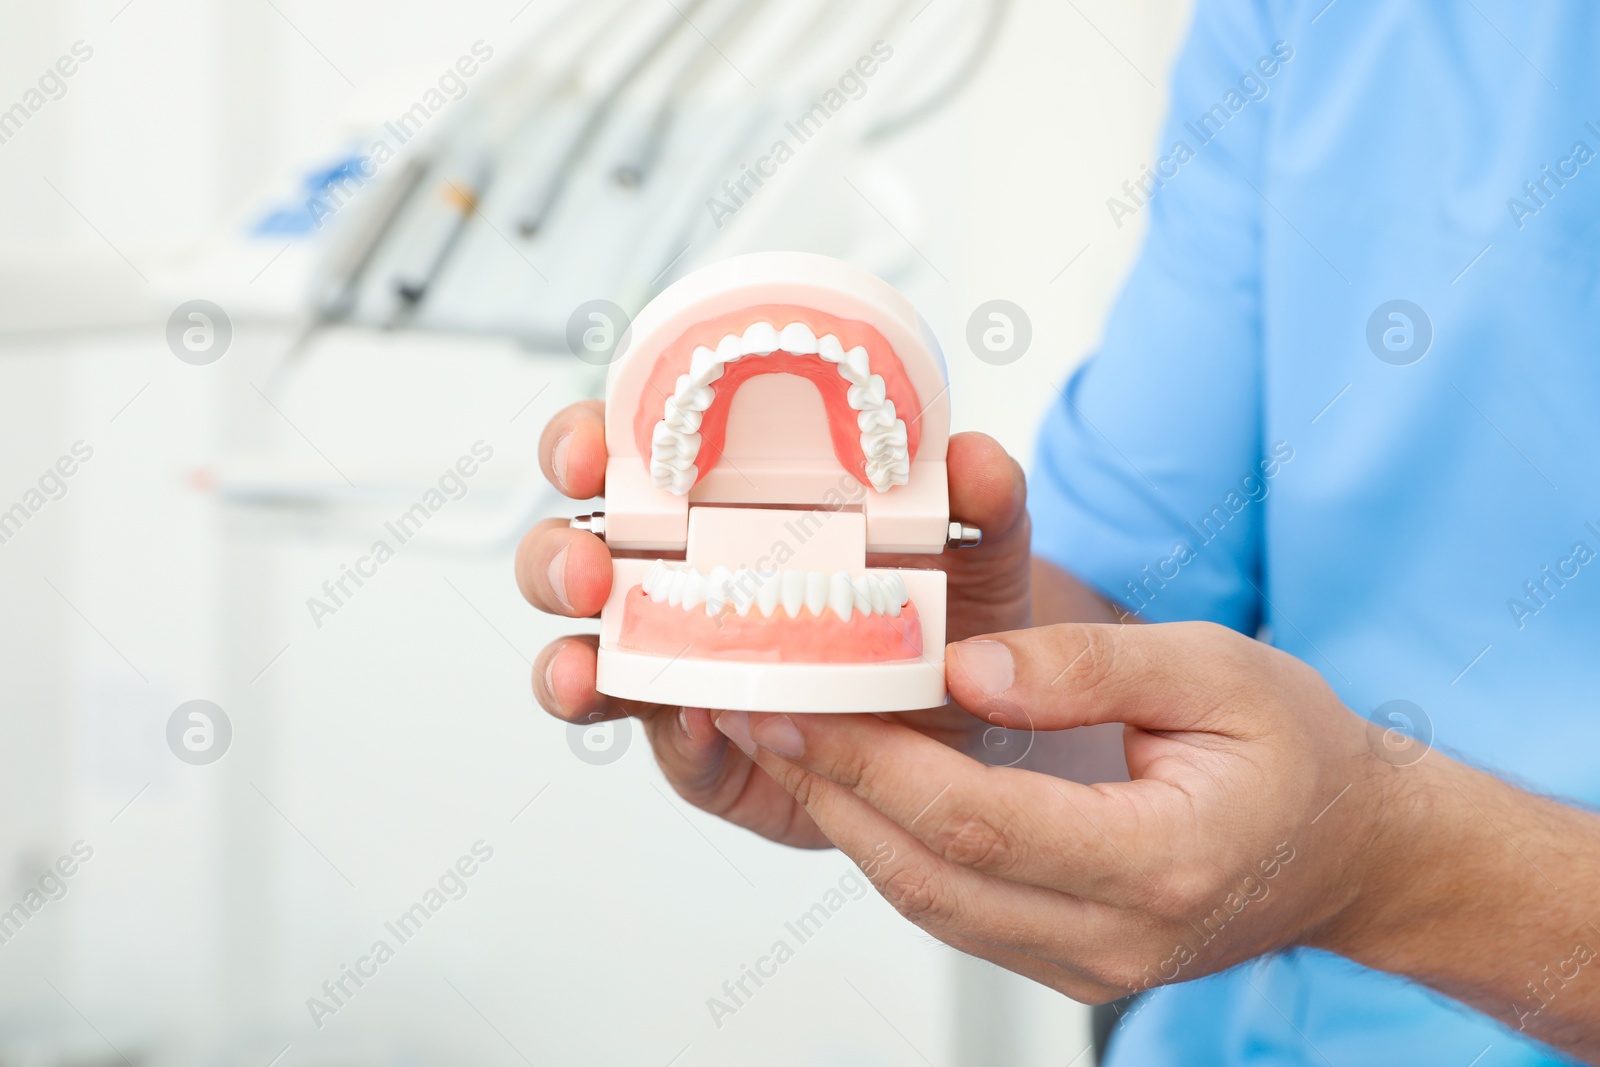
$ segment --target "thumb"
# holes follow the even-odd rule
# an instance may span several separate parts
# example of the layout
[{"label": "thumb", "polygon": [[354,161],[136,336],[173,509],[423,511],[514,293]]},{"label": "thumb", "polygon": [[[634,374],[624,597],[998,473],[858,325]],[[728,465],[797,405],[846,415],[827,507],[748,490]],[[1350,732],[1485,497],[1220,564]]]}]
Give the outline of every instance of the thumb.
[{"label": "thumb", "polygon": [[1232,632],[1210,624],[1181,623],[1156,625],[1058,624],[978,637],[947,646],[946,672],[948,689],[958,703],[991,723],[1011,729],[1057,730],[1104,723],[1124,723],[1155,731],[1195,731],[1228,733],[1217,703],[1199,682],[1216,674],[1217,658],[1234,656],[1233,644],[1218,633],[1237,638]]}]

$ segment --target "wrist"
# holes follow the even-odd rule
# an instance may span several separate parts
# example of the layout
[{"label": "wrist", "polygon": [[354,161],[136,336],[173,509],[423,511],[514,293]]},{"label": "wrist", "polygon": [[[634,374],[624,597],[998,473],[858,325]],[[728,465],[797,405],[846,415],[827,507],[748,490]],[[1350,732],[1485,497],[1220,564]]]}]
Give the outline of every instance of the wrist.
[{"label": "wrist", "polygon": [[1366,841],[1349,863],[1355,891],[1341,912],[1306,939],[1307,944],[1337,953],[1371,968],[1417,976],[1418,962],[1438,953],[1433,941],[1443,913],[1462,918],[1473,902],[1461,900],[1461,886],[1475,883],[1477,862],[1484,856],[1484,836],[1493,830],[1476,812],[1474,794],[1481,792],[1487,779],[1434,750],[1413,764],[1398,766],[1376,757],[1366,758]]},{"label": "wrist", "polygon": [[1414,766],[1379,768],[1371,845],[1350,868],[1358,877],[1349,905],[1302,942],[1338,953],[1366,966],[1411,978],[1565,1050],[1600,1055],[1592,1020],[1600,1017],[1600,985],[1575,979],[1600,953],[1600,915],[1596,915],[1592,887],[1600,882],[1600,821],[1584,811],[1519,789],[1432,751]]}]

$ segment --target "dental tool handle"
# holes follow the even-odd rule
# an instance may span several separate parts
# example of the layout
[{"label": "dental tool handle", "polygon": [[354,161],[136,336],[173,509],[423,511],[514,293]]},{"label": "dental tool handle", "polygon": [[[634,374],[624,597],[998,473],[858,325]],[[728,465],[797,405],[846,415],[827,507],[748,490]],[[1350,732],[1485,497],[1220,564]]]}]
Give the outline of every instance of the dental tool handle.
[{"label": "dental tool handle", "polygon": [[426,174],[430,161],[420,153],[404,161],[400,172],[387,181],[380,181],[367,197],[358,201],[352,217],[336,232],[313,285],[311,304],[318,325],[344,317],[353,306],[358,288],[379,247]]},{"label": "dental tool handle", "polygon": [[414,308],[420,304],[436,279],[471,215],[475,212],[489,175],[489,164],[485,156],[476,153],[464,163],[440,172],[440,179],[424,202],[425,207],[393,277],[392,288],[404,307]]},{"label": "dental tool handle", "polygon": [[756,12],[765,5],[766,0],[739,0],[724,10],[713,24],[702,32],[706,46],[689,55],[671,75],[659,105],[648,121],[635,131],[612,169],[613,180],[622,188],[637,188],[644,183],[661,154],[664,142],[681,104],[691,88],[705,73],[716,57],[726,58],[717,42],[730,40],[742,32]]},{"label": "dental tool handle", "polygon": [[518,232],[525,238],[532,238],[544,227],[588,148],[608,120],[618,101],[626,90],[685,24],[693,27],[692,18],[706,0],[691,0],[680,8],[673,7],[673,17],[642,46],[624,65],[620,73],[603,90],[584,121],[556,157],[557,164],[541,176],[526,199],[518,221]]}]

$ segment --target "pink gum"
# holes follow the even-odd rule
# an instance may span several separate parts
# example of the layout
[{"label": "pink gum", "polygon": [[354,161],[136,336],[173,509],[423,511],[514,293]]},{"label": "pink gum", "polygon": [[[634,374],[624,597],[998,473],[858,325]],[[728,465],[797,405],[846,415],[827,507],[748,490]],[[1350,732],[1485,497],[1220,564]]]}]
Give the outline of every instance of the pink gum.
[{"label": "pink gum", "polygon": [[[793,322],[805,323],[818,337],[833,333],[847,352],[860,345],[868,352],[870,372],[882,377],[898,418],[906,422],[908,457],[915,460],[920,434],[918,397],[900,361],[880,332],[865,322],[838,318],[817,310],[791,305],[772,304],[749,307],[701,322],[666,347],[656,361],[632,424],[639,454],[648,469],[653,431],[663,415],[663,402],[674,393],[678,377],[688,371],[695,347],[715,348],[727,333],[742,334],[749,325],[762,320],[780,329]],[[839,375],[835,366],[817,357],[775,353],[767,357],[747,356],[727,366],[722,378],[711,384],[716,397],[702,418],[700,448],[695,462],[702,479],[721,458],[728,415],[737,388],[750,378],[763,373],[792,373],[806,378],[818,386],[827,412],[833,448],[841,466],[864,485],[868,484],[855,411],[847,403],[849,383]]]},{"label": "pink gum", "polygon": [[805,609],[793,619],[781,609],[768,618],[754,608],[745,617],[728,610],[714,619],[702,609],[689,610],[654,601],[637,585],[627,591],[618,648],[664,656],[757,662],[834,664],[888,662],[918,658],[922,652],[922,627],[914,603],[907,603],[898,617],[855,614],[848,623],[826,608],[820,617]]}]

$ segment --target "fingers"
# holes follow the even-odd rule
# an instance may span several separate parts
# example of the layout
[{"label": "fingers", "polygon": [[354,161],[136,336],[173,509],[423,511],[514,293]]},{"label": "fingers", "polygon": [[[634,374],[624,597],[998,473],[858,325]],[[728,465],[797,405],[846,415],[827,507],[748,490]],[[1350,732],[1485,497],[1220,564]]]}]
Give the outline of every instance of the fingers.
[{"label": "fingers", "polygon": [[716,731],[706,708],[664,708],[662,713],[649,718],[646,726],[659,766],[675,790],[690,803],[717,814],[730,808],[745,786],[748,773],[754,767],[745,759],[729,759],[730,748],[725,738]]},{"label": "fingers", "polygon": [[964,522],[979,526],[988,535],[1001,535],[1015,527],[1025,515],[1025,479],[1020,465],[992,438],[982,433],[968,432],[950,436],[947,453],[951,514]]},{"label": "fingers", "polygon": [[[951,437],[947,453],[951,517],[983,530],[982,546],[953,554],[942,564],[949,577],[948,593],[952,608],[948,638],[953,639],[1015,627],[1029,617],[1030,526],[1025,505],[1025,482],[1020,466],[992,439],[982,434],[966,433]],[[927,566],[926,562],[913,562],[910,566]]]},{"label": "fingers", "polygon": [[1254,642],[1224,628],[1199,622],[1132,627],[1106,624],[1062,624],[989,635],[947,646],[946,679],[953,699],[995,724],[1015,729],[1059,729],[1104,723],[1125,723],[1151,730],[1233,733],[1243,725],[1221,714],[1214,697],[1200,698],[1197,693],[1218,693],[1216,688],[1195,684],[1204,679],[1226,678]]},{"label": "fingers", "polygon": [[534,526],[524,537],[516,554],[515,571],[519,588],[530,603],[548,613],[574,618],[588,618],[598,613],[610,594],[613,570],[610,553],[603,541],[588,532],[571,529],[565,519],[547,519]]},{"label": "fingers", "polygon": [[736,763],[726,757],[730,747],[712,725],[708,711],[613,699],[600,694],[595,688],[598,638],[590,634],[559,639],[545,648],[536,659],[533,674],[533,689],[537,702],[552,715],[569,723],[590,724],[631,716],[639,720],[650,741],[658,764],[674,789],[689,802],[718,814],[730,807],[740,794],[753,764],[741,757]]},{"label": "fingers", "polygon": [[[794,777],[795,771],[839,785],[909,834],[941,860],[961,868],[1096,901],[1125,904],[1131,897],[1146,897],[1152,887],[1142,884],[1144,870],[1158,869],[1162,856],[1146,854],[1156,843],[1138,824],[1137,809],[1124,795],[1011,768],[990,768],[902,725],[867,715],[750,715],[728,711],[719,717],[718,727],[735,739],[741,736],[792,764],[782,782],[807,783]],[[1114,789],[1141,788],[1154,799],[1180,799],[1163,783],[1121,784]]]},{"label": "fingers", "polygon": [[674,790],[690,804],[769,839],[802,848],[827,848],[831,845],[792,797],[716,730],[709,710],[693,707],[665,709],[645,722],[658,765]]},{"label": "fingers", "polygon": [[638,720],[650,741],[655,759],[671,787],[690,804],[771,839],[802,848],[829,848],[829,842],[782,788],[733,747],[714,726],[708,710],[612,699],[595,691],[598,638],[590,635],[561,638],[545,648],[535,660],[532,685],[537,702],[553,716],[569,723],[588,725],[629,716]]},{"label": "fingers", "polygon": [[571,405],[553,417],[543,431],[539,446],[539,463],[547,479],[564,494],[575,499],[586,499],[603,494],[607,453],[604,430],[604,404],[598,400],[588,400]]},{"label": "fingers", "polygon": [[[942,941],[1082,999],[1109,999],[1127,990],[1112,986],[1072,961],[1092,959],[1094,942],[1111,943],[1125,931],[1125,920],[1105,908],[1039,887],[1003,881],[945,860],[927,847],[918,837],[842,786],[811,773],[792,762],[759,748],[755,757],[764,771],[791,792],[831,841],[857,864],[884,898],[906,918]],[[738,713],[719,713],[718,727],[739,734]]]},{"label": "fingers", "polygon": [[575,635],[559,639],[546,646],[535,659],[532,675],[532,687],[537,702],[550,714],[565,721],[576,723],[595,723],[653,710],[654,706],[614,700],[599,693],[595,687],[598,638],[592,635]]}]

